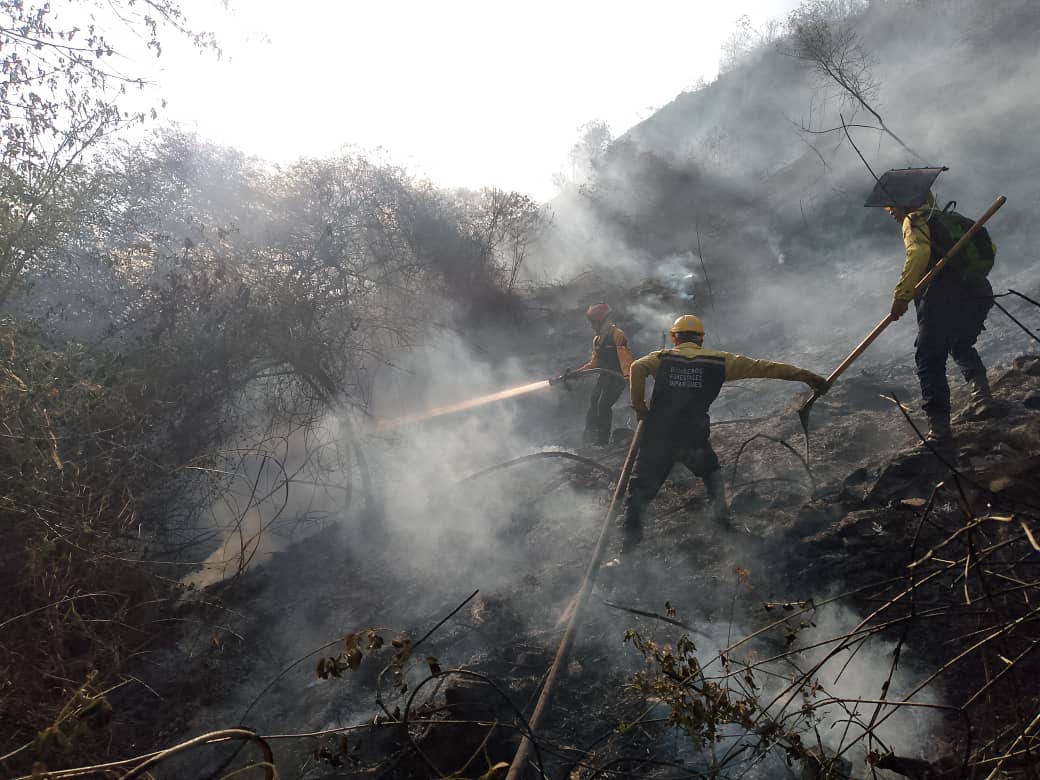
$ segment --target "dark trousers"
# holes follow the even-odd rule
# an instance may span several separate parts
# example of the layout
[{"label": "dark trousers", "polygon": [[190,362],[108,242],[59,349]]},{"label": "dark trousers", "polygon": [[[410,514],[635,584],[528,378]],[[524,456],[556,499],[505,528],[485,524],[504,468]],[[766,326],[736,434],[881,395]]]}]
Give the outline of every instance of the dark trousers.
[{"label": "dark trousers", "polygon": [[608,375],[600,375],[593,389],[587,414],[583,439],[587,442],[605,445],[609,442],[612,425],[612,407],[619,397],[625,386],[624,379]]},{"label": "dark trousers", "polygon": [[676,463],[682,464],[697,477],[705,478],[720,468],[719,460],[708,439],[708,430],[697,431],[692,437],[687,431],[677,437],[675,428],[668,430],[663,426],[649,426],[645,429],[640,447],[629,483],[625,506],[624,529],[627,535],[641,536],[642,516],[646,507],[658,492]]},{"label": "dark trousers", "polygon": [[915,301],[918,326],[915,357],[917,372],[921,387],[924,411],[930,417],[944,417],[950,414],[950,391],[946,370],[948,356],[952,356],[964,379],[969,382],[985,376],[986,370],[975,347],[977,339],[983,329],[987,315],[993,304],[991,287],[985,278],[966,284],[951,278],[944,279],[941,274],[928,288],[923,296]]}]

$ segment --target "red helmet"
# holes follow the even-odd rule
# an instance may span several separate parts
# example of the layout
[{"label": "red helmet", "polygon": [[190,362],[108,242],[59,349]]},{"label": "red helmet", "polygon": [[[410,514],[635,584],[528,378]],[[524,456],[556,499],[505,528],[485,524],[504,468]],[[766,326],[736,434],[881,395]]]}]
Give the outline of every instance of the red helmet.
[{"label": "red helmet", "polygon": [[604,303],[599,303],[589,306],[586,312],[586,319],[595,326],[599,327],[612,311],[608,304]]}]

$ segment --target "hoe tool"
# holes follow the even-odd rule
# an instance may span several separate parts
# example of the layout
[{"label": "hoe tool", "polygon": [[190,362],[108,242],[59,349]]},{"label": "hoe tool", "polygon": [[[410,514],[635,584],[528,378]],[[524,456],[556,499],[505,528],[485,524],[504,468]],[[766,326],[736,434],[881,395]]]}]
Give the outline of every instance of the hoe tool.
[{"label": "hoe tool", "polygon": [[[945,266],[977,232],[1006,202],[1005,196],[999,196],[987,210],[925,275],[914,288],[915,299]],[[894,321],[890,312],[855,348],[827,378],[828,389],[890,324]],[[809,416],[812,406],[822,393],[815,390],[797,411],[806,439],[806,448],[808,452]]]}]

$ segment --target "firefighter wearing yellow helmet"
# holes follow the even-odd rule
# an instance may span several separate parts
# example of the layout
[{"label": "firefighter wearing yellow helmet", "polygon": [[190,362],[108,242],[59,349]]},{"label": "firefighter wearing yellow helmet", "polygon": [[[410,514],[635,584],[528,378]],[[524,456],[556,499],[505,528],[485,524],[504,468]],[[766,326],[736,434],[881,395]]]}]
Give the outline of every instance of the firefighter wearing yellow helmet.
[{"label": "firefighter wearing yellow helmet", "polygon": [[[826,391],[827,379],[808,370],[789,364],[756,359],[703,347],[705,329],[700,319],[690,313],[677,318],[671,328],[672,348],[653,352],[633,362],[630,371],[631,404],[640,420],[644,421],[642,440],[629,484],[624,515],[622,554],[630,552],[642,539],[642,515],[648,503],[654,498],[677,461],[705,482],[710,518],[723,525],[727,518],[726,496],[718,458],[709,441],[710,429],[709,409],[725,382],[750,378],[769,378],[804,382],[817,391]],[[645,382],[650,375],[655,378],[650,406],[645,401]]]}]

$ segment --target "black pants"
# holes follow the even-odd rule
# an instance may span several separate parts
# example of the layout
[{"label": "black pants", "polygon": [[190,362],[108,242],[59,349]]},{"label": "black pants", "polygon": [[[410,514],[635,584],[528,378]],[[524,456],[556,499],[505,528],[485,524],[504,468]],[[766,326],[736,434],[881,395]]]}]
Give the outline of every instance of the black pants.
[{"label": "black pants", "polygon": [[669,430],[663,425],[645,428],[640,447],[629,483],[625,506],[624,527],[626,534],[641,535],[642,516],[646,507],[658,492],[676,463],[682,464],[697,477],[705,478],[720,468],[719,460],[709,441],[707,429],[703,429],[691,435],[687,431],[677,436],[675,427]]},{"label": "black pants", "polygon": [[618,377],[601,374],[598,378],[591,395],[586,421],[583,439],[587,442],[605,445],[609,442],[612,426],[612,407],[619,397],[625,386],[625,381]]},{"label": "black pants", "polygon": [[967,284],[941,275],[928,288],[923,296],[915,301],[918,326],[915,360],[922,393],[924,411],[930,417],[942,417],[950,414],[950,391],[946,370],[948,356],[952,356],[966,382],[985,377],[986,370],[975,346],[993,302],[992,289],[987,280],[981,279]]}]

